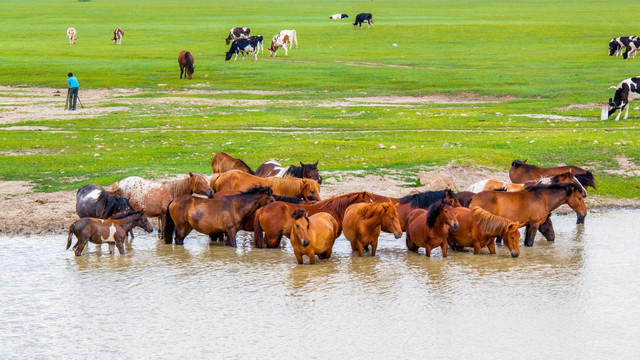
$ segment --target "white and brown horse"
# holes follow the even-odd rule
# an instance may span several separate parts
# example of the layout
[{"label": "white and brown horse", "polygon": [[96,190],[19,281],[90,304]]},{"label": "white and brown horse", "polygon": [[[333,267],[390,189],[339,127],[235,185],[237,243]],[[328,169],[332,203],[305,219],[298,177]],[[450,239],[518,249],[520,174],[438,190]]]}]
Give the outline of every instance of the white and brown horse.
[{"label": "white and brown horse", "polygon": [[289,176],[299,178],[304,178],[316,180],[318,184],[322,184],[322,178],[319,174],[317,169],[318,161],[311,164],[305,164],[300,161],[300,166],[292,165],[284,167],[279,163],[273,160],[270,160],[260,165],[256,170],[255,175],[261,177],[287,177]]},{"label": "white and brown horse", "polygon": [[76,29],[72,27],[71,27],[67,29],[67,35],[69,42],[70,45],[72,45],[76,43],[76,39],[77,35]]},{"label": "white and brown horse", "polygon": [[120,28],[118,28],[114,30],[114,36],[112,40],[113,44],[116,45],[120,45],[121,43],[122,38],[124,34],[123,30]]}]

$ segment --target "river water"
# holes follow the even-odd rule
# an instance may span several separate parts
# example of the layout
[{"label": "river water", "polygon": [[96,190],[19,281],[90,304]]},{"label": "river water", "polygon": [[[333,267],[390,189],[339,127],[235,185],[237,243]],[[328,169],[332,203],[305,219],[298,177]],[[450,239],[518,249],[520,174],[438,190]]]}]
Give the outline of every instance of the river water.
[{"label": "river water", "polygon": [[290,246],[277,250],[252,249],[249,236],[243,236],[238,249],[208,244],[208,239],[193,233],[186,238],[184,247],[162,244],[153,235],[139,233],[126,256],[109,255],[105,244],[100,254],[93,245],[80,258],[65,250],[66,236],[0,238],[0,321],[0,359],[170,358],[245,359],[333,358],[368,359],[412,358],[479,359],[639,358],[640,352],[640,260],[640,238],[636,225],[640,218],[639,210],[620,210],[589,214],[585,226],[575,224],[575,215],[553,216],[557,241],[550,243],[538,236],[533,248],[521,248],[521,257],[511,258],[505,246],[499,246],[497,255],[451,252],[444,260],[437,249],[430,258],[405,251],[404,240],[386,236],[380,240],[377,257],[356,257],[343,237],[337,240],[332,258],[313,266],[298,266]]}]

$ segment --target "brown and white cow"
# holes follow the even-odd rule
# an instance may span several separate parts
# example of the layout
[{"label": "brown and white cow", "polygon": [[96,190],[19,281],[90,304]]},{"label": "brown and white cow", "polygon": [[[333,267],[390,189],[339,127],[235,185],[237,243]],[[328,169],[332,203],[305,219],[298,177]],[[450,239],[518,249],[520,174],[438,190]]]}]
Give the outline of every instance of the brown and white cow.
[{"label": "brown and white cow", "polygon": [[69,40],[69,44],[72,45],[76,43],[76,39],[77,33],[75,28],[71,27],[67,29],[67,36]]},{"label": "brown and white cow", "polygon": [[123,30],[120,28],[118,28],[114,30],[114,36],[112,40],[112,41],[114,45],[119,45],[121,44],[121,40],[124,34]]},{"label": "brown and white cow", "polygon": [[271,46],[269,49],[270,51],[270,56],[277,57],[277,49],[279,48],[283,48],[285,52],[285,56],[288,57],[288,47],[289,49],[291,43],[288,35],[278,34],[273,36]]},{"label": "brown and white cow", "polygon": [[291,49],[293,43],[295,43],[297,49],[298,47],[298,46],[296,30],[281,30],[280,33],[280,35],[287,35],[289,38],[290,43],[289,44],[289,49]]},{"label": "brown and white cow", "polygon": [[229,36],[225,39],[228,46],[230,42],[231,42],[237,39],[246,38],[248,38],[250,34],[250,29],[246,27],[237,27],[230,29]]}]

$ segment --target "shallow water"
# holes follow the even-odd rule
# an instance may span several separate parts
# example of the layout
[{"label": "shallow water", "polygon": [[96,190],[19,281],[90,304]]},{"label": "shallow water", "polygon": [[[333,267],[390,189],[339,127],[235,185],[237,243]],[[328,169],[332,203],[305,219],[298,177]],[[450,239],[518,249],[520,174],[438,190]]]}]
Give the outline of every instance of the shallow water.
[{"label": "shallow water", "polygon": [[550,243],[538,236],[533,248],[523,248],[520,258],[511,258],[505,246],[498,246],[498,254],[475,256],[470,252],[451,252],[444,260],[436,249],[431,258],[406,252],[404,238],[396,241],[391,235],[380,240],[377,257],[356,257],[343,237],[337,240],[332,258],[313,266],[297,266],[290,246],[277,250],[252,249],[247,235],[237,249],[208,244],[208,239],[193,233],[186,238],[184,247],[162,244],[153,235],[138,233],[126,256],[109,255],[105,244],[100,254],[93,245],[80,258],[65,250],[66,236],[18,238],[0,237],[0,255],[3,270],[0,274],[0,358],[178,358],[404,358],[489,359],[515,357],[520,359],[553,358],[636,358],[640,352],[640,282],[636,279],[640,271],[640,238],[634,225],[640,220],[639,210],[619,210],[588,215],[585,226],[575,224],[575,215],[553,216],[557,241]]}]

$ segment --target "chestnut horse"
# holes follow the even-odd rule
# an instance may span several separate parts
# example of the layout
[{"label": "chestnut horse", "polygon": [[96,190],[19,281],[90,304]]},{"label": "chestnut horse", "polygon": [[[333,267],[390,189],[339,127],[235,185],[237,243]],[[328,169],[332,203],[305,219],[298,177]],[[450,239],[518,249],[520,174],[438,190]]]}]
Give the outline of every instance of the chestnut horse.
[{"label": "chestnut horse", "polygon": [[518,257],[520,253],[519,244],[520,237],[519,224],[502,217],[492,214],[476,206],[473,210],[463,207],[454,208],[454,213],[459,225],[458,229],[449,231],[448,240],[449,245],[455,249],[460,249],[464,247],[474,247],[474,254],[480,254],[481,248],[485,246],[489,249],[490,254],[496,254],[495,243],[494,239],[497,237],[504,239],[512,257]]},{"label": "chestnut horse", "polygon": [[225,232],[227,236],[229,246],[236,247],[236,232],[241,229],[244,219],[257,209],[274,201],[271,188],[267,187],[256,186],[246,191],[236,195],[229,195],[219,199],[206,199],[186,195],[178,198],[171,202],[167,208],[166,222],[164,228],[165,244],[172,244],[175,229],[175,245],[183,245],[184,238],[194,229],[203,234],[210,235]]},{"label": "chestnut horse", "polygon": [[266,239],[266,248],[278,248],[283,235],[289,237],[289,229],[286,224],[287,218],[290,213],[297,208],[301,208],[307,210],[309,214],[314,214],[322,212],[326,212],[333,216],[337,223],[340,231],[345,211],[352,204],[364,202],[368,203],[372,202],[372,194],[365,192],[357,192],[334,197],[311,204],[293,204],[277,201],[257,210],[255,214],[254,223],[254,247],[261,248],[265,246],[265,237]]},{"label": "chestnut horse", "polygon": [[345,212],[342,224],[345,237],[351,242],[352,251],[358,251],[358,255],[362,258],[364,249],[371,245],[371,256],[375,256],[379,237],[382,227],[392,230],[395,238],[398,239],[402,236],[402,229],[400,224],[396,207],[390,202],[386,203],[360,203],[349,206]]},{"label": "chestnut horse", "polygon": [[185,78],[192,79],[192,75],[195,70],[193,65],[194,63],[194,56],[188,51],[184,50],[180,52],[178,57],[178,61],[180,68],[181,73],[180,74],[180,78],[181,80],[184,72],[185,74]]},{"label": "chestnut horse", "polygon": [[79,219],[72,224],[69,229],[66,249],[68,250],[71,245],[73,234],[78,239],[76,243],[73,247],[76,256],[80,256],[88,241],[100,245],[103,243],[109,243],[110,254],[114,251],[116,245],[121,255],[125,255],[124,242],[128,233],[137,225],[150,233],[153,229],[148,220],[142,213],[142,211],[130,211],[115,215],[110,219],[100,219],[87,217]]},{"label": "chestnut horse", "polygon": [[448,245],[447,240],[450,230],[454,230],[458,229],[458,222],[456,218],[454,209],[449,201],[442,200],[433,204],[428,210],[420,209],[416,209],[411,212],[407,219],[407,227],[406,242],[407,248],[411,251],[417,252],[420,247],[425,247],[425,256],[430,257],[431,250],[437,247],[441,247],[443,257],[447,257],[447,253]]},{"label": "chestnut horse", "polygon": [[[572,183],[559,183],[550,185],[537,185],[527,186],[524,190],[516,192],[506,192],[484,191],[473,196],[469,208],[477,206],[494,214],[517,222],[522,226],[526,226],[525,246],[532,246],[536,233],[540,229],[548,241],[554,241],[553,229],[549,217],[550,213],[561,205],[566,203],[577,213],[579,219],[584,219],[587,213],[580,187]],[[540,228],[543,223],[547,223],[548,229]]]},{"label": "chestnut horse", "polygon": [[283,167],[278,162],[271,160],[260,165],[256,170],[256,176],[265,177],[275,176],[276,177],[285,177],[290,176],[298,178],[304,178],[316,180],[320,184],[322,184],[322,178],[319,174],[317,169],[318,161],[312,164],[305,164],[300,161],[300,166],[291,165],[287,167]]},{"label": "chestnut horse", "polygon": [[514,160],[511,165],[509,176],[512,182],[517,183],[525,183],[538,180],[545,177],[550,177],[570,171],[584,187],[589,187],[596,188],[593,175],[591,172],[575,166],[563,166],[547,168],[544,168],[533,165],[527,164],[526,161]]},{"label": "chestnut horse", "polygon": [[244,191],[256,185],[269,186],[273,189],[273,193],[282,196],[292,196],[304,199],[308,201],[316,201],[320,200],[320,187],[316,181],[309,179],[287,178],[279,178],[275,177],[263,178],[243,172],[239,170],[230,170],[219,175],[213,183],[213,186],[216,192],[229,189]]},{"label": "chestnut horse", "polygon": [[496,179],[489,179],[480,181],[470,186],[468,190],[472,192],[477,193],[484,191],[498,190],[503,189],[508,192],[519,191],[524,189],[527,185],[538,184],[572,183],[578,185],[582,190],[583,197],[587,197],[587,190],[582,185],[580,181],[572,174],[572,170],[570,170],[550,177],[545,177],[533,182],[529,182],[522,184],[506,182]]},{"label": "chestnut horse", "polygon": [[178,197],[183,195],[196,194],[204,195],[210,198],[213,198],[213,191],[202,174],[194,174],[190,172],[188,178],[171,181],[167,181],[160,183],[153,181],[146,180],[140,177],[134,176],[123,179],[116,183],[112,187],[112,192],[128,197],[131,205],[134,209],[143,210],[146,217],[157,217],[159,222],[158,226],[159,230],[163,228],[163,224],[167,206],[169,202]]},{"label": "chestnut horse", "polygon": [[307,218],[307,211],[303,209],[297,209],[289,215],[295,222],[291,229],[290,236],[290,240],[294,253],[299,264],[303,264],[303,254],[309,258],[309,264],[315,264],[315,257],[317,254],[320,259],[326,259],[330,258],[335,240],[339,235],[340,231],[336,220],[329,213],[318,213]]},{"label": "chestnut horse", "polygon": [[239,170],[250,174],[255,175],[254,171],[242,160],[234,157],[225,152],[219,152],[214,155],[211,161],[211,166],[214,173],[223,173],[230,170]]}]

